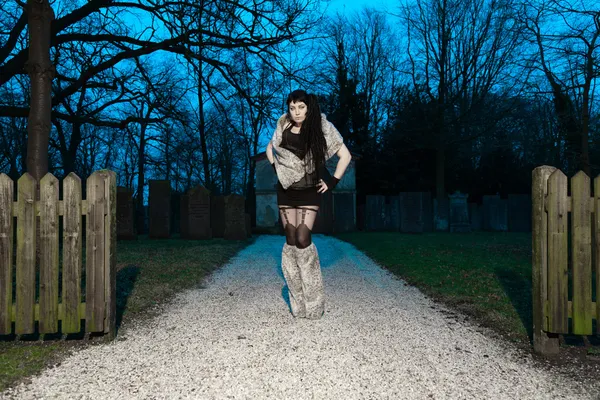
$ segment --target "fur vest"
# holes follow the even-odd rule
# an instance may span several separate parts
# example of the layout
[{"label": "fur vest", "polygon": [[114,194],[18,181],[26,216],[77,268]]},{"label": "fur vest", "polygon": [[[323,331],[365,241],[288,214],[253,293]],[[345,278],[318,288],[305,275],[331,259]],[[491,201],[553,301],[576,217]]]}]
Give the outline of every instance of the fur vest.
[{"label": "fur vest", "polygon": [[[314,166],[311,157],[311,151],[308,152],[303,161],[292,152],[284,148],[280,147],[283,132],[290,123],[285,114],[279,118],[271,141],[274,152],[274,160],[278,178],[285,190],[294,183],[299,181],[308,173],[314,172]],[[326,143],[326,150],[325,159],[328,160],[339,151],[343,143],[343,138],[333,124],[327,120],[325,114],[321,114],[322,128]],[[306,170],[305,163],[307,164]]]}]

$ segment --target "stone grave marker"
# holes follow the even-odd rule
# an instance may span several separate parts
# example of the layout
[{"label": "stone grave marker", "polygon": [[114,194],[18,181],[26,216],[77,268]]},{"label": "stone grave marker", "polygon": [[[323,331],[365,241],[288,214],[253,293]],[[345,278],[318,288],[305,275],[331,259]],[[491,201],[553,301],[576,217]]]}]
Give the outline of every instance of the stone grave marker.
[{"label": "stone grave marker", "polygon": [[467,233],[471,232],[471,228],[468,211],[467,202],[468,194],[464,194],[458,191],[453,194],[449,195],[449,217],[450,233]]},{"label": "stone grave marker", "polygon": [[483,195],[483,228],[487,231],[507,231],[508,227],[507,212],[507,201],[500,198],[500,195]]},{"label": "stone grave marker", "polygon": [[224,238],[225,222],[225,209],[224,196],[219,195],[217,196],[211,196],[210,224],[213,238]]},{"label": "stone grave marker", "polygon": [[423,205],[421,192],[402,192],[400,195],[400,226],[402,232],[411,233],[422,233],[424,228],[423,219]]},{"label": "stone grave marker", "polygon": [[227,240],[242,240],[246,239],[245,197],[236,194],[232,194],[224,197],[224,238]]},{"label": "stone grave marker", "polygon": [[471,231],[482,231],[482,206],[476,203],[468,203],[471,226]]},{"label": "stone grave marker", "polygon": [[335,193],[333,195],[335,216],[334,214],[334,232],[347,232],[356,230],[355,215],[355,201],[353,193]]},{"label": "stone grave marker", "polygon": [[399,232],[401,229],[401,199],[399,195],[394,196],[389,196],[389,202],[386,206],[386,230]]},{"label": "stone grave marker", "polygon": [[182,213],[182,221],[184,218],[187,222],[187,232],[190,239],[212,239],[211,220],[211,200],[210,191],[201,186],[196,186],[188,191],[187,196],[187,201],[186,214]]},{"label": "stone grave marker", "polygon": [[169,238],[171,230],[171,190],[170,181],[166,180],[149,180],[149,238]]},{"label": "stone grave marker", "polygon": [[531,195],[525,194],[508,194],[508,230],[511,232],[531,232],[532,228],[532,204]]},{"label": "stone grave marker", "polygon": [[382,195],[366,195],[365,218],[365,227],[367,231],[383,231],[385,228],[385,222],[386,216],[385,211],[385,197]]},{"label": "stone grave marker", "polygon": [[117,187],[117,240],[129,240],[136,239],[137,237],[134,227],[134,215],[133,192],[130,188],[124,187]]}]

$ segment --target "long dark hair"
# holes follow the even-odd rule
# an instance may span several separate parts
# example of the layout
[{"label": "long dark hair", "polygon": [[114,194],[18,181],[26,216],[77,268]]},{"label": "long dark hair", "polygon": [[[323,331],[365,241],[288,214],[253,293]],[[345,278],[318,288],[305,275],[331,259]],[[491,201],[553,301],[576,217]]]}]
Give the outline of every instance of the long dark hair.
[{"label": "long dark hair", "polygon": [[[322,174],[325,166],[326,143],[322,128],[321,113],[317,98],[315,94],[309,94],[303,90],[295,90],[289,94],[286,102],[288,107],[287,116],[290,121],[292,120],[289,110],[290,103],[295,102],[304,102],[307,106],[307,111],[305,119],[301,125],[300,134],[307,152],[305,159],[311,160],[317,174],[317,179],[323,178]],[[305,164],[305,169],[309,166]]]}]

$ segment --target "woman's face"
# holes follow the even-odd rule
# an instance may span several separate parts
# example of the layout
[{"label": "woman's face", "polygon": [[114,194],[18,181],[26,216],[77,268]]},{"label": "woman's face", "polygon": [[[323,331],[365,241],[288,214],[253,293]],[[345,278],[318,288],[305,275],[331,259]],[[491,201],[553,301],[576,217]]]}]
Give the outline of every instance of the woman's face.
[{"label": "woman's face", "polygon": [[301,125],[304,120],[305,120],[307,111],[307,105],[303,102],[291,102],[289,105],[289,113],[292,119],[296,124]]}]

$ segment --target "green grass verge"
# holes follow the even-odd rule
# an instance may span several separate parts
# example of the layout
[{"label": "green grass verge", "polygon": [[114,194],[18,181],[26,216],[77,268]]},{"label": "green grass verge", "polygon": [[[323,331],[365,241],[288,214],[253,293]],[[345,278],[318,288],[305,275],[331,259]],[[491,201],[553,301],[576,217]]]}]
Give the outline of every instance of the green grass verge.
[{"label": "green grass verge", "polygon": [[[119,241],[117,247],[117,326],[124,320],[146,318],[153,315],[152,309],[155,304],[164,303],[173,298],[176,293],[186,289],[198,287],[209,274],[223,265],[240,250],[252,243],[254,239],[243,241],[228,241],[221,239],[198,241],[173,239],[163,240],[152,240],[141,238],[135,241]],[[0,341],[0,391],[20,380],[41,371],[46,365],[59,358],[72,348],[80,345],[79,341],[41,340]]]},{"label": "green grass verge", "polygon": [[475,317],[482,325],[487,326],[515,341],[525,343],[530,340],[532,326],[531,233],[503,233],[481,232],[466,234],[432,233],[416,234],[406,234],[391,232],[356,232],[335,235],[339,238],[352,244],[394,274],[433,298]]}]

